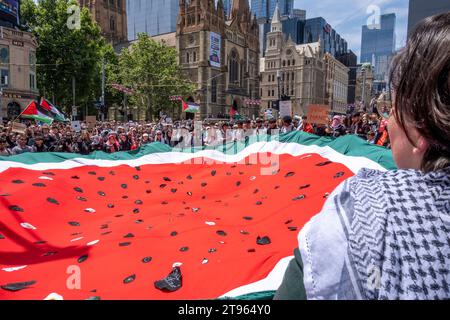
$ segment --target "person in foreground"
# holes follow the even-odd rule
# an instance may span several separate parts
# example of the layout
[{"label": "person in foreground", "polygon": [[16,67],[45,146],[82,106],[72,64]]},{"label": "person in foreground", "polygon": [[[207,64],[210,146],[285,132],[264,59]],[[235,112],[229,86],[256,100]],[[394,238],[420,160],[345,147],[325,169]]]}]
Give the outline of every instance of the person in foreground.
[{"label": "person in foreground", "polygon": [[279,300],[315,299],[450,299],[450,50],[450,12],[425,19],[419,24],[407,45],[393,60],[391,75],[393,94],[393,104],[388,125],[393,155],[399,170],[384,172],[364,169],[340,185],[327,200],[321,212],[308,223],[299,234],[299,248],[286,271],[283,281],[275,296]]}]

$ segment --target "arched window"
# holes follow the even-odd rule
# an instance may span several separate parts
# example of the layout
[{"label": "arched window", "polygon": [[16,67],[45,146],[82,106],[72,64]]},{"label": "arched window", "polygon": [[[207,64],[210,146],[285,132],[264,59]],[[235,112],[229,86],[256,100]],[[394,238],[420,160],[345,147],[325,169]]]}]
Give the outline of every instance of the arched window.
[{"label": "arched window", "polygon": [[287,66],[286,65],[286,61],[284,59],[282,63],[283,67]]},{"label": "arched window", "polygon": [[292,64],[294,67],[295,64],[295,60],[296,59],[292,60]]},{"label": "arched window", "polygon": [[211,85],[211,102],[213,103],[217,103],[217,83],[216,79],[213,79]]},{"label": "arched window", "polygon": [[288,66],[292,65],[291,64],[291,62],[292,61],[288,60]]},{"label": "arched window", "polygon": [[229,82],[232,83],[237,83],[239,80],[239,68],[238,55],[236,51],[234,50],[232,50],[230,55],[229,62]]},{"label": "arched window", "polygon": [[194,50],[193,57],[193,62],[196,62],[197,60],[196,53]]},{"label": "arched window", "polygon": [[189,53],[186,53],[186,63],[190,63],[190,57]]}]

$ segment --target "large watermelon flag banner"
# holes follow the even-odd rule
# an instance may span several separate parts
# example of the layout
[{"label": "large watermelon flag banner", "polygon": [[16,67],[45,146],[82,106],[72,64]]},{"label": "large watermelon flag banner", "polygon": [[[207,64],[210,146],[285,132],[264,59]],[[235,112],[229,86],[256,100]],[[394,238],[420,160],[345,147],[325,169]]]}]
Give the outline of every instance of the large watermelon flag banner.
[{"label": "large watermelon flag banner", "polygon": [[167,299],[270,298],[279,286],[297,243],[298,232],[322,207],[328,195],[342,182],[364,167],[382,170],[395,168],[390,151],[371,145],[356,137],[347,136],[334,140],[297,132],[273,140],[271,136],[253,136],[245,143],[231,143],[212,148],[171,149],[166,145],[155,143],[133,152],[110,154],[99,152],[86,156],[59,153],[27,154],[0,159],[0,299]]}]

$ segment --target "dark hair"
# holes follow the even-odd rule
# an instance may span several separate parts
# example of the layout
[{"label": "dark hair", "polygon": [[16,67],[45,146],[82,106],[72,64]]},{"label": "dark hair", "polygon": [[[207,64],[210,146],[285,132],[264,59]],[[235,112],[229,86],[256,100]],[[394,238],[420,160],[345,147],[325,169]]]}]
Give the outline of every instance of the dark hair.
[{"label": "dark hair", "polygon": [[450,165],[450,35],[450,12],[442,14],[430,17],[423,20],[417,25],[406,46],[393,60],[390,76],[390,81],[395,94],[394,105],[394,114],[397,121],[411,143],[415,145],[408,133],[407,125],[412,123],[429,145],[429,148],[424,155],[421,169],[426,172],[435,171],[442,169]]}]

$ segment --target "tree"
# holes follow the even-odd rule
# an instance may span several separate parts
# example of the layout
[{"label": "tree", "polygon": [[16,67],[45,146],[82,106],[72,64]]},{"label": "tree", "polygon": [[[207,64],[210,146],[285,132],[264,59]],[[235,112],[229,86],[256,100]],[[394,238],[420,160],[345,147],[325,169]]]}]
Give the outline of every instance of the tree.
[{"label": "tree", "polygon": [[92,20],[88,8],[80,9],[79,21],[80,27],[70,24],[71,19],[78,19],[75,11],[68,10],[74,5],[78,6],[78,2],[74,0],[41,0],[36,4],[31,0],[23,0],[21,6],[21,12],[22,24],[37,36],[38,46],[36,54],[38,67],[37,72],[38,87],[41,94],[50,98],[55,103],[68,109],[72,104],[72,79],[75,78],[76,88],[76,104],[80,105],[90,102],[100,95],[101,73],[101,64],[103,56],[112,51],[111,46],[107,44],[101,34],[99,26]]},{"label": "tree", "polygon": [[119,57],[119,63],[115,73],[115,78],[123,85],[133,89],[135,93],[130,99],[139,107],[146,107],[147,118],[151,120],[163,110],[167,111],[173,106],[173,102],[168,98],[173,95],[178,95],[185,96],[193,93],[195,89],[195,85],[183,77],[177,62],[177,51],[163,43],[156,42],[145,34],[139,34],[137,41],[128,48],[123,50]]}]

